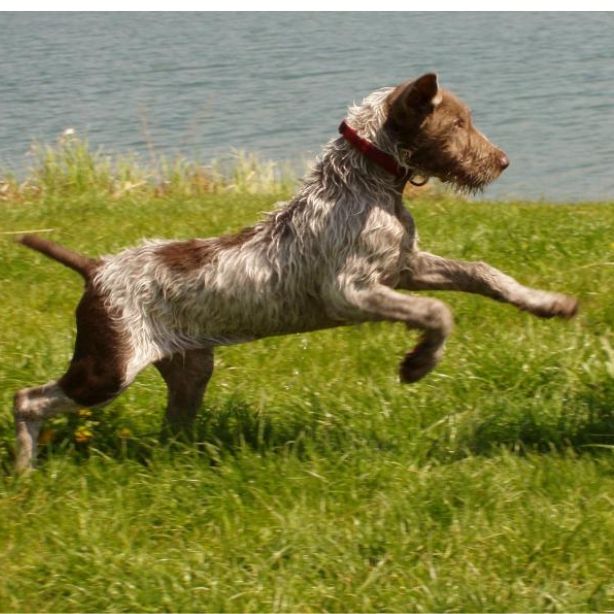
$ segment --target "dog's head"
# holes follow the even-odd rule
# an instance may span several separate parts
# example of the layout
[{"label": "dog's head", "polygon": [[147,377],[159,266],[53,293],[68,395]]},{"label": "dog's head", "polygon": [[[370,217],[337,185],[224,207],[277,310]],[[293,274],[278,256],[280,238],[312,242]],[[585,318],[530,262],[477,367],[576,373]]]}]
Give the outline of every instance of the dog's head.
[{"label": "dog's head", "polygon": [[440,88],[435,74],[428,73],[415,80],[399,85],[386,98],[387,117],[383,126],[393,143],[402,162],[423,176],[434,176],[445,182],[452,183],[462,189],[477,190],[496,179],[509,164],[506,154],[490,142],[473,124],[470,109],[450,92]]}]

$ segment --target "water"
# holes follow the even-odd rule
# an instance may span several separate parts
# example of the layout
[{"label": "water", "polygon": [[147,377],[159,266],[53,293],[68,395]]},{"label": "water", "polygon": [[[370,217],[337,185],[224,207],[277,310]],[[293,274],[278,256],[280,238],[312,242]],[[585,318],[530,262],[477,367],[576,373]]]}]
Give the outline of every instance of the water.
[{"label": "water", "polygon": [[0,50],[3,68],[0,84],[0,166],[23,172],[30,162],[27,153],[33,140],[52,142],[69,126],[95,145],[114,152],[137,151],[145,160],[153,153],[178,154],[204,162],[237,148],[258,152],[265,158],[296,161],[314,156],[335,131],[349,103],[384,85],[392,85],[434,68],[442,84],[458,93],[472,108],[477,125],[509,154],[512,164],[486,196],[557,200],[561,201],[614,199],[614,13],[146,13],[0,14]]}]

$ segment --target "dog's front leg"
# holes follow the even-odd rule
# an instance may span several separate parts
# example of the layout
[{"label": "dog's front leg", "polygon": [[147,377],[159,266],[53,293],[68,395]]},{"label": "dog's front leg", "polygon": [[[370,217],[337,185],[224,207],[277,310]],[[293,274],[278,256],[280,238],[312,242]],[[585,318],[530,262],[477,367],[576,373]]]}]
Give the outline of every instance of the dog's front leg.
[{"label": "dog's front leg", "polygon": [[344,317],[354,322],[386,320],[405,323],[409,328],[421,330],[422,334],[420,341],[414,349],[406,355],[400,366],[400,377],[402,382],[411,383],[420,379],[433,369],[442,356],[445,341],[453,326],[453,319],[449,308],[439,300],[429,298],[403,295],[386,286],[378,285],[363,287],[347,286],[343,292]]},{"label": "dog's front leg", "polygon": [[411,269],[405,272],[398,287],[409,290],[447,290],[468,292],[483,295],[502,302],[506,302],[540,317],[555,317],[571,318],[577,313],[578,303],[575,298],[562,294],[535,289],[524,286],[511,277],[483,262],[469,262],[446,259],[426,252],[418,252],[412,256],[410,265]]}]

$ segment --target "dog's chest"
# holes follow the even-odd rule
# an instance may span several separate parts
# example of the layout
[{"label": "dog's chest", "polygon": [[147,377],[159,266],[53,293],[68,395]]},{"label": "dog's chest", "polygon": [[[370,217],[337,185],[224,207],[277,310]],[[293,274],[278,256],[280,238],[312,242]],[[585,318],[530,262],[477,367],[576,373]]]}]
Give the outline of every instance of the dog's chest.
[{"label": "dog's chest", "polygon": [[[374,207],[367,215],[358,240],[359,248],[373,263],[383,260],[397,262],[399,256],[411,250],[415,241],[415,229],[413,219],[407,210],[402,206],[393,208]],[[387,269],[391,264],[383,264]]]}]

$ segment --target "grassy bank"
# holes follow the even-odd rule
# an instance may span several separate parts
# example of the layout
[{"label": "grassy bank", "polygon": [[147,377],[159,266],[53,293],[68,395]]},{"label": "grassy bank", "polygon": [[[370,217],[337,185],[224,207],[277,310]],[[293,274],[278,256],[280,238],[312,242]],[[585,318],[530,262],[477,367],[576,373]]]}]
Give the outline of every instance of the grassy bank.
[{"label": "grassy bank", "polygon": [[563,206],[523,203],[464,203],[443,195],[419,196],[407,202],[417,221],[424,247],[441,255],[486,260],[530,285],[577,294],[583,311],[574,322],[543,321],[479,297],[438,293],[455,311],[457,325],[440,368],[417,385],[402,387],[397,383],[397,362],[415,338],[401,326],[372,325],[271,339],[218,351],[215,372],[198,426],[198,445],[168,447],[156,441],[164,402],[164,386],[151,368],[119,399],[106,409],[52,421],[47,427],[41,469],[28,479],[15,479],[10,473],[13,439],[10,407],[13,390],[57,377],[69,360],[73,338],[73,313],[82,285],[75,273],[14,245],[11,233],[31,229],[52,229],[46,236],[91,255],[114,251],[146,237],[184,237],[213,235],[242,228],[288,195],[289,185],[272,171],[267,180],[247,163],[238,179],[181,163],[148,172],[91,156],[84,147],[47,151],[26,181],[6,180],[0,187],[0,332],[0,611],[602,611],[614,609],[612,550],[614,534],[614,256],[612,204]]}]

